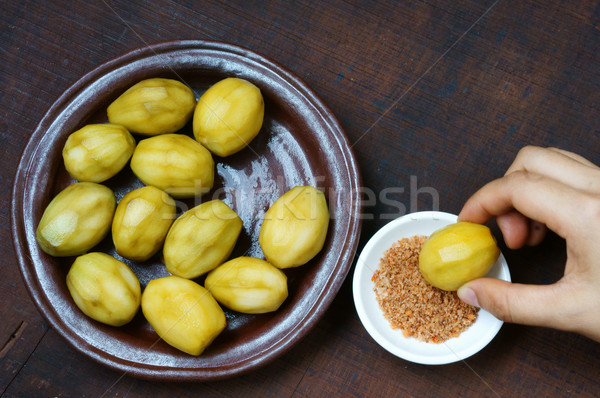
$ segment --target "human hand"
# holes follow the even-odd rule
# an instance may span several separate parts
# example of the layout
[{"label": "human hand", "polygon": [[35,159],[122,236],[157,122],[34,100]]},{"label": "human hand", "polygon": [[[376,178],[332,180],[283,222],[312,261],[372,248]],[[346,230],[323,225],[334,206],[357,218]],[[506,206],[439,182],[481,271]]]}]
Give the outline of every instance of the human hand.
[{"label": "human hand", "polygon": [[485,223],[495,216],[508,248],[516,249],[526,245],[536,245],[542,241],[547,227],[566,240],[567,259],[563,277],[556,283],[549,285],[525,285],[489,278],[482,278],[467,283],[458,290],[459,297],[465,302],[485,309],[501,320],[509,322],[554,328],[579,333],[600,342],[600,168],[582,157],[573,153],[553,148],[525,147],[520,152],[504,176],[485,185],[466,202],[459,216],[458,220]]}]

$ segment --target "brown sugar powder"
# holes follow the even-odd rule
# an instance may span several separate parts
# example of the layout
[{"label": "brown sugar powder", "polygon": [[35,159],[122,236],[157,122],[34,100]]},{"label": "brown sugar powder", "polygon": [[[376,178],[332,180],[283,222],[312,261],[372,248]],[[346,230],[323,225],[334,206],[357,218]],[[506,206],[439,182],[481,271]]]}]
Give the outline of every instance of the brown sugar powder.
[{"label": "brown sugar powder", "polygon": [[380,260],[379,269],[372,275],[372,280],[375,284],[374,290],[380,307],[385,317],[389,321],[392,328],[401,329],[406,337],[412,336],[419,340],[431,343],[441,343],[453,337],[457,337],[470,326],[474,323],[478,315],[478,308],[469,305],[461,301],[455,292],[445,291],[431,286],[423,277],[418,267],[418,261],[419,253],[427,237],[423,236],[414,236],[410,238],[405,238],[393,244],[384,254]]}]

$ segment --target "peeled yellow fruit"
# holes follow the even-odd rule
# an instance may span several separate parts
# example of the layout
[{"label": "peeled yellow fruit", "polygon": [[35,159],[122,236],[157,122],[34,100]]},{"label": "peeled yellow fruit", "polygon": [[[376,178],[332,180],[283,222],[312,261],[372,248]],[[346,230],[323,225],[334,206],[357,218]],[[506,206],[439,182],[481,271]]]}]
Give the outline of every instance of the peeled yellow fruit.
[{"label": "peeled yellow fruit", "polygon": [[186,278],[195,278],[210,271],[227,260],[233,249],[242,228],[242,221],[235,212],[220,200],[213,200],[194,207],[183,214],[174,222],[165,240],[163,251],[164,258],[167,270],[171,273]]},{"label": "peeled yellow fruit", "polygon": [[190,137],[180,134],[165,134],[140,141],[131,159],[131,168],[136,176],[147,185],[151,185],[163,190],[175,198],[193,197],[205,193],[212,188],[214,181],[214,162],[209,151]]},{"label": "peeled yellow fruit", "polygon": [[121,200],[116,209],[112,225],[112,237],[117,253],[126,258],[138,261],[145,261],[157,252],[162,246],[168,231],[176,216],[176,208],[174,200],[165,192],[151,185],[128,192]]},{"label": "peeled yellow fruit", "polygon": [[237,78],[227,78],[211,86],[199,99],[193,117],[193,129],[195,138],[213,153],[219,156],[228,156],[244,148],[259,132],[263,122],[264,112],[264,102],[260,89],[248,81]]},{"label": "peeled yellow fruit", "polygon": [[257,314],[276,311],[288,296],[287,277],[282,271],[265,261],[257,258],[249,257],[239,257],[224,263],[209,273],[205,281],[205,286],[213,295],[218,302],[231,309],[242,313]]},{"label": "peeled yellow fruit", "polygon": [[88,316],[100,322],[114,326],[121,326],[131,321],[137,312],[140,305],[141,290],[139,282],[136,276],[127,265],[104,253],[94,252],[77,257],[69,271],[66,280],[68,289],[77,306]]},{"label": "peeled yellow fruit", "polygon": [[150,281],[143,292],[141,304],[144,316],[157,333],[165,342],[178,349],[191,355],[200,355],[204,350],[220,333],[226,326],[225,314],[208,290],[193,281],[176,276],[169,276]]},{"label": "peeled yellow fruit", "polygon": [[132,132],[150,136],[168,133],[173,133],[181,129],[190,119],[196,104],[195,97],[191,89],[182,83],[176,80],[160,78],[154,78],[140,81],[126,91],[107,107],[107,113],[110,123],[122,125]]},{"label": "peeled yellow fruit", "polygon": [[286,268],[299,266],[305,264],[317,254],[323,247],[327,233],[329,221],[329,213],[324,193],[310,186],[297,186],[287,192],[274,203],[265,214],[264,220],[259,235],[259,243],[268,262],[279,268]]},{"label": "peeled yellow fruit", "polygon": [[433,233],[424,244],[419,256],[419,267],[423,276],[432,286],[449,291],[454,291],[468,281],[485,276],[500,254],[496,241],[488,227],[478,224],[467,222],[459,222],[447,226]]},{"label": "peeled yellow fruit", "polygon": [[124,126],[110,124],[89,124],[69,135],[62,152],[65,167],[71,176],[79,181],[98,182],[104,181],[118,173],[128,162],[135,148],[135,140]]},{"label": "peeled yellow fruit", "polygon": [[78,182],[70,185],[58,194],[50,203],[44,211],[36,232],[37,241],[44,252],[54,256],[73,256],[83,254],[101,241],[109,231],[111,224],[116,204],[115,196],[111,190],[105,186],[90,182]]}]

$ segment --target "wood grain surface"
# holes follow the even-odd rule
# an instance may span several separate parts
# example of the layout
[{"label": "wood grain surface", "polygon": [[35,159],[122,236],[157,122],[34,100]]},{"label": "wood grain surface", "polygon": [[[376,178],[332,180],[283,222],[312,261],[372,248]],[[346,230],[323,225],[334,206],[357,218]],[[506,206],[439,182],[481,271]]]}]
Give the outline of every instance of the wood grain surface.
[{"label": "wood grain surface", "polygon": [[[174,39],[218,40],[240,45],[277,61],[305,81],[331,108],[344,127],[358,161],[365,189],[365,215],[359,251],[378,228],[405,212],[433,209],[457,213],[467,198],[483,184],[502,175],[520,148],[528,144],[561,147],[600,163],[600,1],[406,1],[186,1],[25,1],[0,4],[1,95],[0,144],[0,251],[2,275],[0,282],[0,393],[7,397],[240,396],[248,397],[399,396],[600,396],[600,345],[581,336],[547,329],[506,324],[488,347],[468,360],[438,367],[411,364],[388,353],[370,338],[356,315],[350,285],[352,271],[324,318],[299,344],[273,362],[249,374],[211,383],[164,383],[139,380],[104,367],[71,348],[41,317],[24,288],[13,250],[10,223],[11,189],[20,155],[36,125],[57,97],[87,71],[125,51],[151,43]],[[538,247],[512,251],[501,245],[515,282],[546,284],[560,279],[566,258],[564,241],[552,234]]]}]

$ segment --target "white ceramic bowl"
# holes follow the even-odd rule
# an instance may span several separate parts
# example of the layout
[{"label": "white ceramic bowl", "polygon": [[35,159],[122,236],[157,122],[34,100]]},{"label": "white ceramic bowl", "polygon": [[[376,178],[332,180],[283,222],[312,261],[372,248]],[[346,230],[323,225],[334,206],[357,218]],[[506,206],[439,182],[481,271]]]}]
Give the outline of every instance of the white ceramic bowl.
[{"label": "white ceramic bowl", "polygon": [[[412,362],[432,365],[452,363],[466,358],[478,352],[490,342],[498,332],[503,323],[482,308],[475,323],[458,337],[450,339],[440,344],[422,342],[412,337],[404,337],[400,329],[392,329],[379,307],[373,287],[372,275],[379,266],[379,262],[385,251],[402,238],[417,235],[429,236],[432,232],[457,221],[457,216],[449,213],[428,211],[408,214],[392,221],[379,230],[367,243],[359,257],[354,274],[353,285],[353,292],[355,304],[359,317],[365,328],[375,341],[392,354]],[[505,257],[501,254],[487,276],[510,281],[510,275]]]}]

